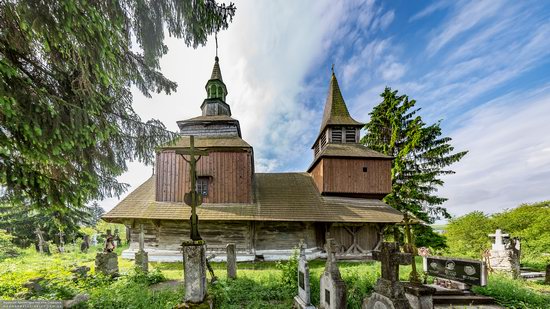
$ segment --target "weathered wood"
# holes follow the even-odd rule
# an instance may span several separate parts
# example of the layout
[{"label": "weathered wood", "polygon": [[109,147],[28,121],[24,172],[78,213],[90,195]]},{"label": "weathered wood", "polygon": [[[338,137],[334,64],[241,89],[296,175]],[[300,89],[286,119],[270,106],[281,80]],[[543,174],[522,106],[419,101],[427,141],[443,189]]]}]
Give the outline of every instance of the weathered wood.
[{"label": "weathered wood", "polygon": [[311,174],[317,187],[321,193],[334,194],[341,193],[359,196],[363,195],[385,195],[391,191],[391,160],[360,158],[322,158],[311,172]]},{"label": "weathered wood", "polygon": [[[216,151],[209,152],[209,156],[200,158],[197,163],[197,176],[208,177],[209,181],[209,190],[208,195],[203,198],[203,203],[252,203],[252,185],[253,169],[252,154],[248,151],[241,150],[236,152]],[[157,155],[157,171],[156,200],[170,202],[183,202],[183,195],[190,190],[189,165],[181,156],[177,155],[174,150],[164,150]]]}]

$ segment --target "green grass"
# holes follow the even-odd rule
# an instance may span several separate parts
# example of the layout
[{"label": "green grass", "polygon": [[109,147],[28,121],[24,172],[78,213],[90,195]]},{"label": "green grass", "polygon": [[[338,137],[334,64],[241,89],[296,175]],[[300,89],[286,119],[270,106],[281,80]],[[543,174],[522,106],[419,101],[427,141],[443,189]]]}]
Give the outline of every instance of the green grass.
[{"label": "green grass", "polygon": [[[133,271],[133,261],[119,259],[121,277],[113,280],[93,273],[93,266],[96,252],[101,248],[92,248],[86,255],[70,248],[68,253],[42,256],[31,250],[24,250],[21,256],[0,262],[0,299],[69,299],[80,293],[89,293],[91,298],[85,307],[92,308],[172,308],[182,300],[184,292],[181,288],[154,291],[148,286],[161,280],[182,280],[183,274],[182,263],[150,263],[151,273],[147,275]],[[292,267],[286,267],[273,262],[238,263],[238,278],[234,280],[227,280],[225,263],[212,263],[213,268],[219,280],[217,284],[209,286],[209,293],[215,301],[217,308],[290,308],[296,292],[295,272]],[[503,276],[491,276],[487,288],[476,288],[477,292],[495,297],[500,304],[510,308],[550,308],[550,287],[534,282],[515,281]],[[339,266],[348,289],[348,308],[361,308],[361,302],[370,292],[380,274],[379,264],[375,262],[340,262]],[[324,267],[324,261],[310,261],[312,300],[315,305],[319,303],[319,279]],[[35,277],[45,277],[44,291],[36,294],[30,294],[20,285]],[[91,276],[83,279],[74,278],[71,269],[83,265],[92,267]],[[400,275],[403,280],[407,279],[411,266],[405,266],[400,268]],[[420,258],[416,262],[420,270]],[[125,248],[117,248],[118,253]]]}]

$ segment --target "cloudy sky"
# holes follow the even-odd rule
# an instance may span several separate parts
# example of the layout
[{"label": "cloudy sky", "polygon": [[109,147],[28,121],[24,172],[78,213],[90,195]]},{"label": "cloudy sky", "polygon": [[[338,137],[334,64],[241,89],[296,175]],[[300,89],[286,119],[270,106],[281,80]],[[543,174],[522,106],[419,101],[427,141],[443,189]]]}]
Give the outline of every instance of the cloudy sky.
[{"label": "cloudy sky", "polygon": [[[440,193],[449,199],[445,205],[454,216],[477,210],[491,213],[523,203],[550,199],[550,5],[545,1],[388,1],[236,1],[237,10],[235,18],[229,29],[219,34],[219,55],[223,77],[229,92],[227,99],[234,117],[240,120],[243,138],[255,148],[256,171],[305,171],[313,156],[310,148],[318,133],[333,62],[348,107],[354,118],[366,122],[370,111],[381,100],[379,96],[386,85],[417,100],[421,116],[429,123],[441,120],[445,135],[450,136],[456,150],[468,150],[469,154],[453,167],[457,174],[447,177]],[[215,53],[214,39],[199,49],[186,48],[182,41],[168,39],[169,52],[162,60],[162,72],[179,84],[178,91],[170,96],[159,94],[148,100],[134,90],[134,108],[144,119],[159,118],[170,130],[177,131],[176,121],[198,116],[205,93],[204,86],[210,75]],[[133,162],[119,180],[131,184],[131,191],[150,176],[152,168]],[[106,199],[100,204],[108,210],[115,206],[119,199]]]}]

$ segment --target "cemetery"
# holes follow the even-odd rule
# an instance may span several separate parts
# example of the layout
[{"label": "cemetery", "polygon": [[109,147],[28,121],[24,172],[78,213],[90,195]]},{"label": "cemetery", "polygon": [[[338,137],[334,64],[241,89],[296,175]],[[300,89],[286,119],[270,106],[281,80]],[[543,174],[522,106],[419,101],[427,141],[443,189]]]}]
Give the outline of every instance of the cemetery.
[{"label": "cemetery", "polygon": [[[297,4],[202,1],[0,1],[0,308],[213,308],[376,309],[510,308],[550,309],[550,215],[548,134],[533,134],[534,129],[546,132],[549,96],[547,76],[531,68],[546,69],[548,22],[542,23],[550,8],[520,3],[501,9],[499,3],[487,1],[397,4],[368,1]],[[508,82],[516,75],[530,82],[520,87]],[[242,7],[243,19],[235,19],[237,6]],[[154,107],[143,108],[141,103],[155,101]],[[529,94],[518,100],[517,94],[527,89]],[[528,102],[520,108],[508,102]],[[389,86],[396,85],[410,96]]]}]

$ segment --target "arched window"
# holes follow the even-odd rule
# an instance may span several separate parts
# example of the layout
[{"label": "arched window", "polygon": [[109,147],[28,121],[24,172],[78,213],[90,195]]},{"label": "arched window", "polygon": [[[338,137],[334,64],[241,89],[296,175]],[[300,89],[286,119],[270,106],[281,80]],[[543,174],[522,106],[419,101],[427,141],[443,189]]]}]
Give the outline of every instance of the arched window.
[{"label": "arched window", "polygon": [[217,97],[219,98],[223,98],[223,90],[221,86],[218,86],[217,89]]},{"label": "arched window", "polygon": [[211,85],[209,88],[209,98],[213,98],[217,95],[215,93],[216,89],[215,85]]}]

